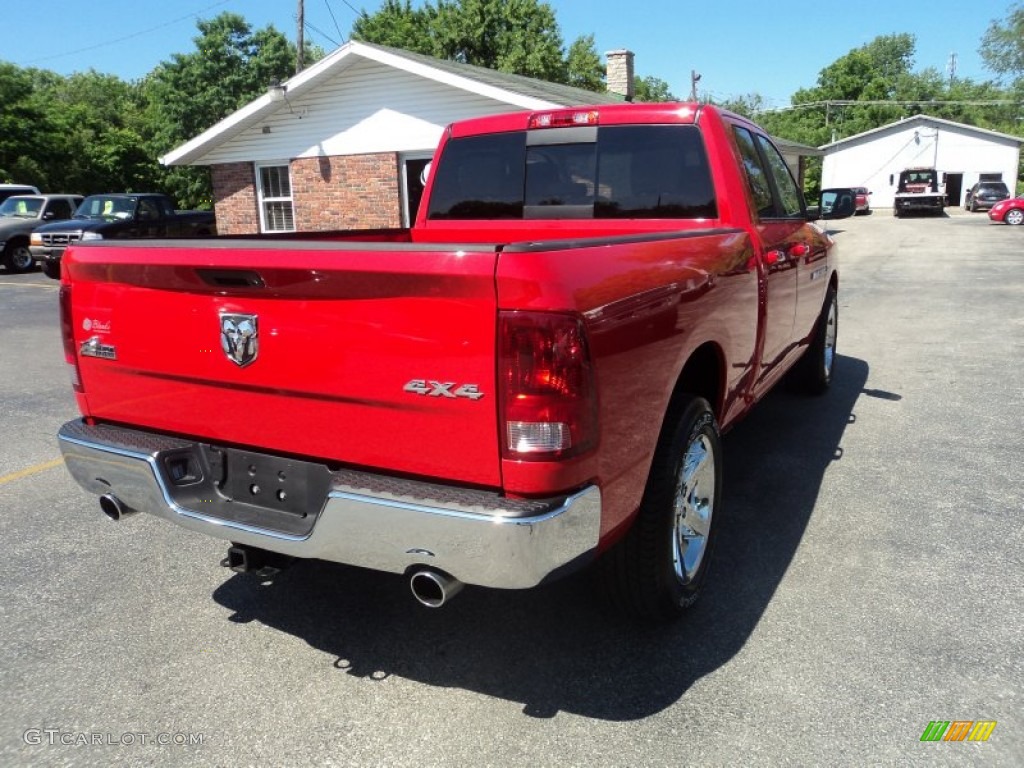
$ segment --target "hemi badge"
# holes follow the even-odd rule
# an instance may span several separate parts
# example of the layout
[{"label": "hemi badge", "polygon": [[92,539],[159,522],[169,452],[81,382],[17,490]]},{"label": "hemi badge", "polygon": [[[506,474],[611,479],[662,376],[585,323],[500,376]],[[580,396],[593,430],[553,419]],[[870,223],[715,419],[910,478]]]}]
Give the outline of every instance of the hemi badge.
[{"label": "hemi badge", "polygon": [[111,360],[117,360],[116,348],[113,345],[103,344],[98,336],[93,336],[82,344],[79,351],[80,355]]}]

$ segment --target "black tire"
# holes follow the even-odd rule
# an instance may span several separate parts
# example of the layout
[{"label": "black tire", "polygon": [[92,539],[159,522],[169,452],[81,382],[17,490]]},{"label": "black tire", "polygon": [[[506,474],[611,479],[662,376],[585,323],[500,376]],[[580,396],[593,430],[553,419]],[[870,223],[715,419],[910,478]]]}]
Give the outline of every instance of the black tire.
[{"label": "black tire", "polygon": [[638,514],[629,531],[598,563],[598,572],[604,592],[617,609],[640,620],[662,622],[676,619],[698,599],[709,569],[721,510],[723,466],[720,433],[713,413],[706,399],[688,396],[670,411],[670,420],[660,438]]},{"label": "black tire", "polygon": [[828,292],[820,315],[816,323],[813,337],[807,349],[792,371],[792,380],[797,389],[812,395],[820,395],[827,391],[831,384],[834,372],[838,325],[838,305],[836,288],[830,288]]},{"label": "black tire", "polygon": [[14,242],[8,244],[3,253],[2,260],[3,264],[9,272],[20,274],[34,270],[34,261],[27,244]]},{"label": "black tire", "polygon": [[42,264],[42,270],[47,277],[54,279],[59,280],[61,276],[61,263],[58,261],[44,261]]}]

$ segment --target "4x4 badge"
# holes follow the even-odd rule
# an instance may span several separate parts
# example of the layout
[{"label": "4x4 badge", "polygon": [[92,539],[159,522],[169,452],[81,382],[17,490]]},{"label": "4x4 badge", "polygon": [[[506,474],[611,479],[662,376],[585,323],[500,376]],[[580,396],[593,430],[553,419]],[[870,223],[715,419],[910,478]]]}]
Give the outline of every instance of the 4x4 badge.
[{"label": "4x4 badge", "polygon": [[221,345],[226,357],[240,367],[244,367],[254,362],[258,354],[258,318],[255,314],[221,313],[220,317]]}]

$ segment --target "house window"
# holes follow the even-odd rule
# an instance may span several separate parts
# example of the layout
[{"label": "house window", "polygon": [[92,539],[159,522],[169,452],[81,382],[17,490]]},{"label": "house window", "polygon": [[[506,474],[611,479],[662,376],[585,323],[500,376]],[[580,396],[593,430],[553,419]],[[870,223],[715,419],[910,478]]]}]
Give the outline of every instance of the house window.
[{"label": "house window", "polygon": [[257,168],[258,187],[261,221],[261,231],[267,232],[294,231],[294,212],[288,164],[261,166]]}]

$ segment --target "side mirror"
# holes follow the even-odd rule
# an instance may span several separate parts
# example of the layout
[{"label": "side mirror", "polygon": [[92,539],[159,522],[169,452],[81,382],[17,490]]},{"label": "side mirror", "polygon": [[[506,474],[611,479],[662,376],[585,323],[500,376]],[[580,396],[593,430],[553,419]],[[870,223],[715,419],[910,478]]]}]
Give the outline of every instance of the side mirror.
[{"label": "side mirror", "polygon": [[820,194],[819,218],[829,220],[847,218],[854,215],[856,208],[856,199],[853,190],[848,188],[824,189]]}]

